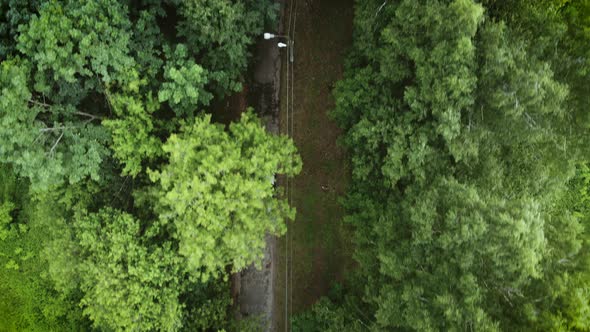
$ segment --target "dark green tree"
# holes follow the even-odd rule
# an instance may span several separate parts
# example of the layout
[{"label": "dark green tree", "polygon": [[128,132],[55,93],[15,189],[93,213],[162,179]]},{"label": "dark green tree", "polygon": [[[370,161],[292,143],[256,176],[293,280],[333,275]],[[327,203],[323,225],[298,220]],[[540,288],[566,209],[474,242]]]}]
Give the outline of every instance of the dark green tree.
[{"label": "dark green tree", "polygon": [[19,27],[28,23],[32,16],[38,12],[41,1],[31,0],[2,0],[0,3],[0,58],[4,59],[10,56],[13,56],[16,49],[16,40],[19,34]]},{"label": "dark green tree", "polygon": [[200,64],[208,71],[210,83],[215,93],[223,95],[241,90],[240,75],[246,69],[249,52],[248,48],[252,45],[255,36],[259,36],[266,23],[274,22],[277,7],[268,0],[250,1],[196,0],[190,1],[182,1],[179,7],[179,13],[182,18],[178,26],[178,36],[186,39],[188,48],[192,54],[201,60]]},{"label": "dark green tree", "polygon": [[[542,35],[517,15],[494,16],[505,8],[499,3],[456,0],[442,1],[357,2],[355,25],[355,43],[344,80],[337,84],[335,118],[346,131],[344,142],[351,154],[354,183],[346,201],[347,220],[355,225],[357,250],[355,255],[366,283],[364,299],[374,310],[374,330],[523,330],[540,323],[539,312],[556,312],[541,303],[548,293],[565,297],[563,283],[554,283],[554,289],[549,280],[573,280],[564,269],[556,270],[555,266],[563,257],[558,246],[570,247],[574,256],[580,248],[574,244],[583,234],[566,209],[553,209],[554,203],[561,198],[578,162],[585,160],[588,152],[582,138],[587,136],[587,124],[576,100],[575,83],[556,64],[558,59],[547,52],[555,40],[566,42],[560,30]],[[563,326],[579,328],[580,315],[568,309],[574,319]],[[524,1],[509,10],[533,10]],[[558,234],[552,229],[569,229],[567,234]]]}]

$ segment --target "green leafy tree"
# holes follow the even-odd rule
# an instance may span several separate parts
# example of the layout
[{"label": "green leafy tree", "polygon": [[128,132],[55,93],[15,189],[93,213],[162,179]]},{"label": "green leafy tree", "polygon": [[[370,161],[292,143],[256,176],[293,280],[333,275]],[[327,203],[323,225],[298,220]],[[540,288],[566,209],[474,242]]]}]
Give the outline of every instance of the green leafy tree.
[{"label": "green leafy tree", "polygon": [[124,166],[122,172],[123,175],[137,176],[142,170],[142,161],[147,160],[154,159],[162,154],[161,147],[161,142],[153,133],[155,127],[151,115],[159,106],[158,102],[149,94],[144,100],[135,93],[129,94],[116,94],[108,98],[118,118],[114,119],[108,119],[103,121],[104,127],[110,130],[112,137],[112,148],[114,155]]},{"label": "green leafy tree", "polygon": [[348,332],[363,331],[365,327],[358,321],[354,320],[350,321],[350,312],[345,309],[345,308],[334,305],[328,298],[323,297],[313,305],[311,309],[293,318],[292,330],[298,332],[338,332],[336,331]]},{"label": "green leafy tree", "polygon": [[[284,219],[294,214],[271,183],[276,171],[292,175],[301,167],[291,141],[267,135],[251,114],[228,132],[197,115],[214,97],[237,91],[248,61],[248,48],[277,10],[269,1],[244,2],[210,1],[120,1],[112,0],[70,1],[34,1],[0,0],[0,140],[0,158],[28,189],[25,200],[5,199],[0,203],[0,256],[4,311],[8,315],[0,329],[13,330],[90,330],[90,325],[99,330],[211,330],[232,329],[227,310],[231,304],[227,282],[216,278],[232,265],[235,272],[260,257],[266,233],[282,234],[285,230]],[[199,199],[204,212],[182,207],[171,200],[176,189],[186,189],[187,200]],[[191,187],[177,181],[204,177],[207,187]],[[171,142],[186,142],[197,150],[187,150],[192,158],[180,158],[186,151]],[[222,215],[224,203],[232,211]],[[231,151],[228,159],[219,151]],[[148,174],[148,168],[161,170]],[[198,256],[204,250],[212,254]],[[229,173],[216,172],[221,167]]]},{"label": "green leafy tree", "polygon": [[179,13],[182,18],[179,23],[178,30],[178,36],[186,38],[188,49],[200,60],[200,64],[207,70],[209,79],[215,93],[221,95],[241,90],[240,75],[246,68],[249,53],[248,48],[253,43],[254,37],[261,34],[266,22],[274,22],[276,14],[277,7],[267,0],[257,1],[190,0],[192,1],[183,1],[179,7]]},{"label": "green leafy tree", "polygon": [[182,307],[179,302],[180,286],[179,259],[170,248],[170,244],[166,244],[161,247],[151,247],[145,244],[140,222],[130,215],[115,210],[105,209],[93,214],[82,217],[75,224],[76,235],[79,240],[80,262],[78,267],[81,290],[84,294],[80,303],[84,306],[84,313],[90,317],[96,327],[121,331],[126,330],[146,330],[177,331],[182,323]]},{"label": "green leafy tree", "polygon": [[[114,205],[112,196],[99,186],[70,186],[45,195],[36,199],[32,219],[44,233],[45,242],[40,256],[47,265],[47,272],[53,284],[60,294],[76,298],[76,305],[81,307],[96,329],[121,330],[159,330],[188,331],[226,328],[229,320],[227,315],[231,300],[227,283],[216,280],[206,283],[196,282],[187,269],[184,258],[178,254],[178,244],[165,228],[147,218],[140,219],[135,216],[107,206]],[[98,212],[87,212],[99,208]]]},{"label": "green leafy tree", "polygon": [[[359,306],[360,302],[357,294],[352,294],[354,286],[344,289],[340,283],[333,284],[328,295],[319,299],[310,309],[293,316],[291,320],[292,325],[292,330],[298,332],[332,332],[341,331],[350,332],[365,331],[370,329],[372,318],[368,317]],[[359,276],[354,272],[347,277],[347,283],[353,285],[359,281],[355,279]]]},{"label": "green leafy tree", "polygon": [[150,172],[152,180],[158,182],[159,212],[162,219],[175,225],[180,254],[185,256],[189,269],[204,280],[223,274],[229,265],[236,272],[262,258],[265,242],[264,237],[267,233],[280,235],[286,232],[285,218],[293,219],[295,211],[283,200],[278,198],[274,183],[274,177],[276,173],[292,176],[301,170],[301,161],[292,142],[286,137],[269,135],[251,113],[245,113],[239,122],[230,125],[228,133],[223,126],[210,123],[210,116],[198,117],[194,123],[185,125],[180,135],[172,135],[163,147],[170,161],[159,171]]},{"label": "green leafy tree", "polygon": [[[130,53],[138,64],[139,76],[145,78],[149,86],[149,90],[154,91],[159,87],[160,83],[158,75],[161,74],[164,63],[162,47],[166,38],[162,32],[158,23],[158,18],[164,15],[163,10],[159,5],[139,9],[130,5],[130,16],[138,17],[132,21],[132,37],[130,41]],[[134,13],[134,9],[138,9],[138,13]]]},{"label": "green leafy tree", "polygon": [[208,105],[212,97],[211,94],[204,90],[204,85],[208,82],[207,75],[203,68],[188,58],[187,46],[179,43],[174,51],[167,51],[169,59],[164,70],[164,82],[158,96],[160,102],[168,101],[177,116],[187,115],[192,117],[198,105]]},{"label": "green leafy tree", "polygon": [[98,0],[85,2],[73,1],[60,2],[50,1],[43,3],[38,16],[33,17],[18,38],[18,50],[30,59],[34,67],[35,91],[49,97],[55,103],[65,102],[76,105],[81,101],[93,90],[99,89],[101,82],[107,84],[114,80],[125,82],[126,69],[134,66],[134,59],[129,56],[130,22],[125,8],[118,1],[108,0]]},{"label": "green leafy tree", "polygon": [[[14,60],[2,62],[0,70],[0,84],[2,88],[0,105],[1,119],[0,134],[4,143],[0,149],[0,157],[3,162],[12,163],[18,173],[31,179],[34,188],[44,189],[64,182],[75,183],[88,176],[96,180],[100,178],[100,163],[110,153],[104,148],[109,138],[104,129],[93,124],[94,116],[65,107],[54,107],[34,101],[28,87],[28,63]],[[55,113],[63,113],[63,121],[49,123]]]},{"label": "green leafy tree", "polygon": [[[146,85],[136,69],[138,65],[130,53],[131,24],[126,8],[117,2],[109,1],[92,1],[87,3],[73,2],[60,3],[50,2],[43,5],[39,17],[32,20],[27,28],[19,38],[19,50],[33,60],[35,92],[51,99],[58,111],[61,103],[65,103],[67,108],[77,108],[88,107],[92,111],[85,112],[77,111],[72,113],[86,116],[85,121],[101,119],[108,113],[115,113],[116,117],[104,121],[105,128],[110,130],[114,154],[124,166],[123,173],[135,176],[140,172],[142,160],[157,156],[159,149],[159,141],[151,135],[153,128],[151,114],[159,108],[158,104],[154,103],[148,92],[145,101],[138,96],[141,87]],[[89,99],[97,100],[97,92],[103,95],[101,106],[89,105]],[[63,114],[57,113],[53,121],[63,120]],[[142,54],[142,63],[153,60],[145,60],[146,55]],[[96,158],[87,162],[97,165]],[[142,36],[140,43],[145,43],[146,37]],[[81,137],[92,140],[94,137]]]},{"label": "green leafy tree", "polygon": [[588,230],[590,226],[589,193],[590,175],[585,164],[579,166],[576,177],[570,182],[568,187],[559,198],[554,201],[549,210],[551,218],[545,230],[549,250],[545,254],[542,262],[543,278],[533,281],[523,292],[524,296],[517,305],[520,310],[514,310],[506,314],[515,322],[530,326],[530,330],[559,331],[584,331],[590,329],[590,264],[589,235]]},{"label": "green leafy tree", "polygon": [[7,331],[77,331],[85,330],[88,326],[88,322],[83,317],[81,311],[77,306],[75,298],[61,293],[54,289],[52,283],[47,274],[47,264],[42,257],[43,248],[46,241],[46,230],[31,221],[32,202],[30,200],[27,181],[16,177],[10,168],[3,164],[0,167],[0,229],[0,330]]},{"label": "green leafy tree", "polygon": [[41,1],[33,0],[2,0],[0,3],[0,13],[3,13],[0,17],[0,58],[6,58],[13,55],[16,48],[15,41],[19,34],[19,26],[27,24],[33,15],[37,13]]}]

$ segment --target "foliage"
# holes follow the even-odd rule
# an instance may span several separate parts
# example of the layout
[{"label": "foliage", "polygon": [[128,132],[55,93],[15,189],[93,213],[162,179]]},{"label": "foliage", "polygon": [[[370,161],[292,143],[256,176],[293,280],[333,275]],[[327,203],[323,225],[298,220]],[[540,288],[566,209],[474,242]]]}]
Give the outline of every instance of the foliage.
[{"label": "foliage", "polygon": [[535,307],[530,306],[525,310],[538,312],[532,322],[534,329],[550,331],[584,331],[590,327],[590,238],[588,231],[590,224],[590,173],[587,165],[583,164],[578,167],[577,175],[569,184],[567,191],[559,199],[555,201],[551,210],[552,225],[546,229],[546,235],[551,249],[542,262],[545,277],[529,286],[526,293],[535,297]]},{"label": "foliage", "polygon": [[[545,34],[538,17],[552,18],[551,27],[565,26],[549,5],[546,10],[516,0],[503,17],[503,3],[488,1],[455,0],[451,1],[402,1],[384,4],[380,1],[358,1],[355,21],[355,45],[348,62],[345,78],[335,86],[336,108],[332,114],[346,132],[343,141],[350,151],[354,184],[346,200],[347,220],[356,226],[356,258],[360,265],[361,274],[367,281],[363,300],[374,309],[374,330],[523,330],[536,326],[541,330],[548,328],[547,321],[562,319],[570,329],[582,321],[584,287],[572,287],[581,276],[571,277],[572,272],[559,266],[562,259],[583,253],[579,242],[585,232],[568,207],[554,204],[562,198],[578,162],[585,161],[588,151],[583,143],[588,123],[578,103],[577,81],[559,66],[571,60],[572,50],[564,47],[561,60],[548,52],[556,43],[579,42],[560,29]],[[572,298],[569,314],[555,312],[564,298]]]},{"label": "foliage", "polygon": [[[162,108],[151,96],[157,95],[160,102],[167,102],[179,117],[192,117],[198,105],[208,105],[212,95],[204,86],[209,86],[213,77],[222,77],[234,87],[238,86],[239,73],[244,70],[247,62],[246,49],[273,9],[268,3],[244,6],[240,3],[229,5],[229,11],[216,11],[225,2],[211,1],[198,8],[213,14],[180,22],[178,34],[210,25],[207,29],[216,37],[224,34],[240,36],[240,40],[230,43],[230,48],[211,48],[205,41],[214,44],[213,40],[202,40],[198,52],[188,52],[185,45],[165,42],[157,17],[166,14],[160,5],[141,6],[132,9],[115,0],[97,0],[89,2],[69,1],[62,2],[48,1],[39,4],[39,13],[21,26],[19,35],[15,36],[16,48],[26,60],[17,65],[22,68],[24,83],[16,88],[23,92],[9,91],[11,95],[21,94],[19,105],[7,105],[5,109],[20,107],[20,112],[29,114],[28,122],[40,123],[43,135],[33,134],[34,130],[24,130],[30,136],[23,142],[31,142],[38,136],[49,145],[50,158],[42,158],[39,150],[30,157],[17,155],[14,159],[4,161],[20,163],[38,172],[45,159],[50,159],[52,170],[41,174],[18,169],[19,173],[34,178],[32,186],[43,188],[62,183],[66,174],[70,176],[69,183],[77,182],[88,175],[97,182],[99,166],[109,155],[113,155],[123,166],[122,175],[138,176],[144,164],[152,162],[161,155],[159,136],[165,139],[176,128],[175,123],[154,119],[154,114]],[[252,34],[245,35],[228,32],[232,26],[217,26],[208,20],[219,21],[223,15],[231,15],[227,20],[248,24]],[[235,65],[226,59],[226,52],[234,52],[240,55],[233,59]],[[179,11],[185,12],[192,4],[179,4]],[[69,159],[83,164],[69,168]],[[227,91],[217,86],[217,94]],[[40,149],[27,146],[26,151]],[[114,153],[104,149],[108,144]],[[111,139],[105,135],[106,128]],[[70,151],[61,151],[70,146]],[[71,147],[69,140],[76,145]]]},{"label": "foliage", "polygon": [[208,105],[212,96],[204,90],[204,85],[207,81],[207,77],[206,73],[201,66],[197,65],[194,61],[188,59],[187,47],[182,44],[178,44],[173,54],[168,54],[170,60],[168,61],[164,70],[164,82],[158,96],[160,102],[168,101],[177,116],[188,115],[193,115],[197,105]]},{"label": "foliage", "polygon": [[0,178],[2,185],[0,191],[0,330],[7,331],[35,331],[66,330],[70,331],[83,330],[88,324],[82,317],[81,312],[72,298],[59,293],[52,286],[51,280],[47,278],[47,263],[42,260],[41,253],[45,240],[45,230],[30,221],[31,202],[27,190],[27,182],[16,178],[10,167],[3,164],[0,168]]},{"label": "foliage", "polygon": [[[0,105],[1,119],[0,135],[4,143],[0,149],[0,157],[2,162],[13,163],[18,173],[31,179],[33,188],[45,189],[53,185],[59,185],[66,179],[72,184],[87,176],[98,181],[100,163],[109,154],[104,145],[109,141],[104,129],[91,123],[92,118],[74,124],[73,118],[78,116],[68,108],[62,107],[51,108],[47,109],[43,104],[32,102],[32,95],[27,87],[29,67],[27,63],[14,60],[2,62],[0,70],[0,84],[2,88]],[[61,123],[55,122],[48,126],[40,118],[47,114],[50,119],[53,112],[64,112],[69,119]]]},{"label": "foliage", "polygon": [[148,94],[145,101],[135,94],[117,94],[110,97],[110,101],[115,112],[119,117],[116,119],[103,120],[104,127],[110,130],[112,135],[112,146],[113,153],[124,166],[122,172],[123,175],[128,175],[135,176],[142,171],[142,161],[146,159],[150,160],[162,154],[161,149],[161,142],[157,137],[153,136],[154,126],[151,115],[159,106],[150,94]]},{"label": "foliage", "polygon": [[[132,32],[132,36],[130,42],[130,50],[133,57],[138,65],[136,69],[140,71],[139,76],[145,78],[150,88],[154,90],[158,88],[160,84],[158,80],[164,61],[161,56],[163,52],[162,48],[165,41],[165,38],[158,24],[157,18],[161,15],[162,10],[158,5],[153,8],[141,9],[137,14],[137,19],[133,21]],[[130,7],[131,12],[138,8]]]},{"label": "foliage", "polygon": [[344,331],[348,332],[359,331],[364,331],[363,326],[357,321],[350,322],[350,312],[345,308],[334,305],[328,298],[323,297],[318,302],[313,305],[311,309],[293,318],[293,331],[300,332],[331,332]]},{"label": "foliage", "polygon": [[188,48],[193,54],[202,59],[201,64],[207,71],[216,94],[223,94],[240,91],[239,75],[246,67],[248,55],[248,48],[252,43],[254,37],[261,34],[266,22],[274,22],[276,9],[269,0],[253,1],[190,0],[182,2],[179,12],[182,17],[178,27],[178,35],[186,39]]},{"label": "foliage", "polygon": [[30,59],[34,65],[35,91],[49,97],[55,102],[65,102],[75,105],[89,94],[91,90],[98,89],[101,83],[108,83],[114,80],[125,81],[126,68],[134,66],[134,60],[129,55],[130,23],[125,9],[118,1],[110,0],[85,1],[84,2],[74,1],[59,2],[49,1],[41,5],[39,16],[34,16],[18,38],[18,50]]},{"label": "foliage", "polygon": [[296,332],[302,331],[309,332],[330,332],[343,331],[347,332],[366,331],[370,324],[363,312],[359,309],[358,305],[359,299],[355,296],[343,293],[346,291],[348,294],[350,290],[344,290],[340,284],[334,284],[330,291],[329,296],[320,298],[310,309],[296,315],[292,319],[292,330]]},{"label": "foliage", "polygon": [[204,283],[197,282],[191,283],[185,289],[183,297],[187,299],[183,302],[184,308],[183,326],[182,330],[187,332],[194,331],[213,330],[217,331],[226,329],[231,325],[232,321],[228,309],[232,303],[228,282],[219,279]]},{"label": "foliage", "polygon": [[0,13],[3,13],[0,17],[0,58],[4,59],[10,56],[14,55],[15,48],[15,41],[19,33],[19,26],[28,23],[32,16],[38,12],[38,8],[41,1],[33,0],[0,0]]},{"label": "foliage", "polygon": [[[275,172],[295,173],[299,166],[291,140],[268,135],[251,114],[227,133],[198,114],[214,99],[237,90],[248,61],[248,48],[277,9],[268,1],[119,1],[115,0],[67,1],[40,0],[36,1],[0,0],[0,141],[0,161],[14,181],[2,181],[4,192],[20,192],[13,185],[23,186],[23,194],[0,198],[0,275],[2,282],[2,330],[64,331],[83,330],[217,330],[231,328],[228,315],[231,300],[227,282],[212,277],[232,263],[234,272],[252,263],[258,256],[266,232],[284,233],[283,217],[293,218],[294,211],[276,196],[279,192],[269,183]],[[220,214],[214,219],[232,229],[226,234],[195,227],[194,213],[174,215],[181,208],[164,198],[188,179],[197,179],[202,175],[224,185],[208,192],[186,190],[188,201],[201,194],[212,195],[200,205],[209,211],[222,211],[220,203],[234,205],[232,214]],[[215,253],[205,262],[194,258],[198,242],[190,242],[191,237],[216,240],[205,249]],[[178,154],[214,154],[207,165],[196,159],[177,160]],[[195,152],[171,143],[194,142]],[[231,151],[231,159],[220,157],[218,151]],[[225,167],[234,174],[215,173],[219,167]],[[146,169],[157,169],[150,174],[160,181],[153,183]],[[204,272],[214,268],[207,281]],[[223,198],[224,190],[236,191]]]},{"label": "foliage", "polygon": [[282,136],[270,136],[251,113],[245,113],[239,122],[231,124],[227,133],[222,125],[210,125],[210,116],[197,118],[194,123],[185,125],[180,135],[172,135],[163,147],[170,161],[159,171],[151,172],[151,178],[160,184],[159,193],[160,215],[163,220],[174,223],[179,244],[179,252],[187,258],[188,267],[205,281],[224,273],[227,266],[232,265],[232,271],[237,271],[262,258],[266,233],[280,235],[286,232],[285,218],[293,219],[295,211],[289,207],[286,201],[277,199],[274,184],[275,173],[294,175],[301,169],[301,162],[291,141]]},{"label": "foliage", "polygon": [[169,243],[155,248],[145,245],[140,223],[133,216],[110,209],[103,209],[97,213],[82,217],[76,223],[76,236],[79,240],[80,262],[78,267],[81,291],[85,294],[81,301],[85,312],[97,327],[121,331],[126,330],[146,330],[176,331],[181,325],[182,307],[179,302],[180,282],[179,261]]}]

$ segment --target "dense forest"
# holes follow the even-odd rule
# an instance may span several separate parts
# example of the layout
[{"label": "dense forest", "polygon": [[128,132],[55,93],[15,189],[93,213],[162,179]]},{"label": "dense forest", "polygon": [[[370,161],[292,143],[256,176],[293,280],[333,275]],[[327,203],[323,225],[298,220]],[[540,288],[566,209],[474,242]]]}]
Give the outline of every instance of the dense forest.
[{"label": "dense forest", "polygon": [[346,65],[345,77],[335,87],[336,108],[331,114],[345,132],[342,141],[350,153],[353,183],[345,200],[346,221],[355,228],[355,258],[359,269],[310,310],[295,317],[294,331],[590,331],[590,171],[588,165],[590,112],[590,1],[584,0],[397,0],[357,0],[355,4],[354,43]]},{"label": "dense forest", "polygon": [[[291,138],[270,134],[252,108],[230,124],[215,122],[216,104],[244,88],[255,40],[266,30],[277,31],[279,7],[271,0],[0,0],[0,331],[259,331],[254,323],[235,320],[228,276],[262,260],[266,234],[284,235],[295,213],[274,177],[295,177],[303,165]],[[335,109],[327,110],[341,129],[351,168],[351,184],[342,202],[347,214],[342,222],[354,229],[354,271],[309,309],[292,319],[292,331],[590,331],[590,84],[590,0],[355,0],[354,41],[342,79],[334,85]]]},{"label": "dense forest", "polygon": [[285,220],[295,215],[274,185],[274,174],[296,175],[302,163],[290,138],[269,134],[251,109],[229,126],[212,122],[210,104],[241,89],[255,37],[259,39],[264,27],[276,27],[278,8],[269,0],[247,1],[205,0],[87,0],[0,0],[0,216],[0,331],[158,331],[245,330],[231,316],[228,275],[262,259],[265,233],[280,235],[286,232]]}]

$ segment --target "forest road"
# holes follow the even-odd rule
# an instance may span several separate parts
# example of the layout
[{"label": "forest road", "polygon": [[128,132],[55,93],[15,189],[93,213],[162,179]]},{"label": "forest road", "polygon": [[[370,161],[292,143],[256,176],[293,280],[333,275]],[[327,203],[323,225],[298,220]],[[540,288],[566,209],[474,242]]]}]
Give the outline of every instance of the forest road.
[{"label": "forest road", "polygon": [[[342,221],[344,210],[338,199],[345,195],[351,177],[349,162],[346,152],[337,142],[342,133],[329,114],[336,104],[331,92],[336,82],[342,78],[345,60],[352,44],[354,0],[291,0],[285,4],[284,24],[291,27],[280,31],[284,34],[289,34],[294,40],[294,61],[292,66],[285,66],[287,59],[285,49],[281,50],[283,62],[281,92],[280,132],[291,136],[303,161],[302,172],[287,183],[289,204],[296,209],[296,220],[289,224],[287,235],[277,240],[275,291],[273,319],[277,321],[275,331],[290,331],[293,326],[290,319],[307,310],[323,296],[329,295],[331,287],[346,283],[350,271],[354,268],[352,230]],[[284,99],[293,99],[289,104]],[[286,80],[292,82],[288,86]]]},{"label": "forest road", "polygon": [[[242,318],[252,317],[261,319],[262,331],[276,331],[276,324],[273,318],[274,292],[273,282],[276,274],[276,237],[267,234],[266,239],[266,246],[262,263],[260,270],[253,265],[242,271],[238,275],[233,277],[233,286],[237,301],[238,315]],[[261,35],[257,42],[254,55],[255,62],[253,70],[253,80],[248,89],[248,104],[254,107],[265,123],[268,131],[278,135],[279,127],[279,99],[280,85],[281,53],[274,40],[264,40]],[[286,0],[276,0],[281,6],[281,13]],[[282,18],[279,23],[282,25]]]}]

